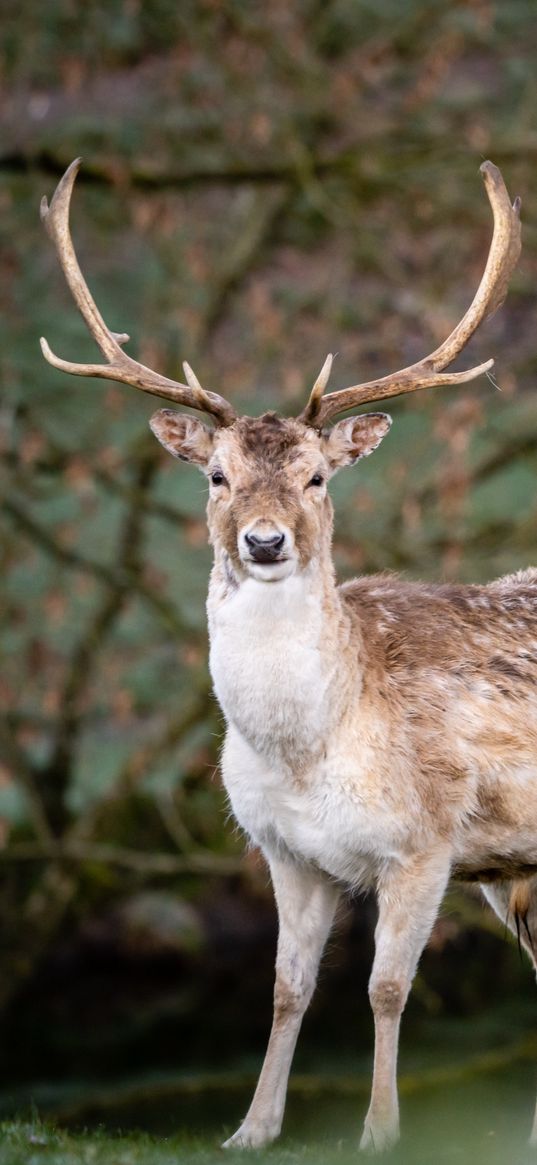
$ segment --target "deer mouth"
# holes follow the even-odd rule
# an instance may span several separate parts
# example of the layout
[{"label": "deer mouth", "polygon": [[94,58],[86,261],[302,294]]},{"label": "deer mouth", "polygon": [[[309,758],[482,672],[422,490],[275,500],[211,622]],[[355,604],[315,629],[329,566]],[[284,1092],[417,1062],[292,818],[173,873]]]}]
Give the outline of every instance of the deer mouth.
[{"label": "deer mouth", "polygon": [[243,568],[252,579],[265,583],[278,582],[288,577],[295,569],[296,565],[293,556],[283,555],[270,558],[263,556],[255,558],[249,555],[242,558]]}]

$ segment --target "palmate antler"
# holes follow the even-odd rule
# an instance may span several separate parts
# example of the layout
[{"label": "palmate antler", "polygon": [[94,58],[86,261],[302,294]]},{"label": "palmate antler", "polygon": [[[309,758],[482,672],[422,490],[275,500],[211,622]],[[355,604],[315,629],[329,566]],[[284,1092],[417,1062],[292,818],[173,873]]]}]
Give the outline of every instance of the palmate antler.
[{"label": "palmate antler", "polygon": [[81,159],[77,159],[70,165],[58,185],[49,208],[46,197],[41,202],[41,217],[56,249],[61,266],[74,299],[91,333],[106,359],[107,364],[82,364],[70,362],[55,356],[44,337],[40,341],[43,354],[50,364],[64,371],[78,375],[99,377],[128,384],[153,395],[211,414],[217,425],[225,427],[233,424],[237,415],[231,404],[219,395],[203,389],[189,365],[185,362],[183,366],[188,386],[169,379],[139,363],[123,352],[121,345],[129,341],[129,335],[113,333],[105,323],[93,299],[81,272],[74,249],[69,228],[69,212],[71,196]]},{"label": "palmate antler", "polygon": [[332,356],[328,356],[312,391],[307,405],[299,417],[305,424],[320,429],[336,414],[364,404],[438,385],[463,383],[472,380],[493,366],[492,359],[467,371],[452,373],[444,372],[464,348],[480,324],[501,305],[506,295],[509,281],[520,255],[520,199],[516,198],[512,206],[500,170],[489,161],[485,161],[480,168],[494,216],[494,231],[486,268],[474,299],[465,315],[446,340],[431,354],[417,363],[382,378],[323,395],[330,372]]}]

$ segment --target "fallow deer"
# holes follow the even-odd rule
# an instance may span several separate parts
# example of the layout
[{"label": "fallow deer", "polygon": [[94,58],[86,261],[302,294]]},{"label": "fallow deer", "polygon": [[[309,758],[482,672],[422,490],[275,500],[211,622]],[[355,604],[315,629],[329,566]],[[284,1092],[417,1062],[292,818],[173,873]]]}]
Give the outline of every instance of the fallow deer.
[{"label": "fallow deer", "polygon": [[[512,206],[500,173],[489,161],[481,169],[495,222],[486,270],[471,306],[449,337],[426,358],[392,375],[324,395],[332,358],[328,356],[302,413],[293,420],[269,412],[258,418],[238,417],[230,402],[204,389],[186,363],[184,385],[142,366],[121,350],[127,338],[107,328],[81,275],[69,232],[69,205],[79,162],[74,162],[61,180],[50,206],[43,200],[42,215],[78,307],[107,362],[103,365],[77,365],[56,357],[42,339],[44,357],[63,371],[119,381],[210,415],[214,426],[164,407],[150,419],[153,432],[172,456],[199,466],[209,482],[208,523],[214,554],[208,601],[211,674],[227,725],[222,761],[223,778],[235,817],[269,863],[279,915],[273,1026],[260,1078],[249,1112],[226,1146],[257,1147],[272,1141],[280,1133],[289,1071],[301,1020],[314,988],[319,962],[342,889],[372,887],[378,898],[376,948],[369,989],[376,1028],[372,1094],[361,1142],[362,1149],[383,1150],[399,1138],[396,1068],[399,1022],[417,965],[451,876],[481,884],[486,899],[513,931],[524,920],[521,940],[536,964],[537,949],[537,569],[510,575],[488,585],[415,584],[390,575],[363,577],[337,587],[331,555],[332,507],[326,488],[332,475],[373,452],[390,429],[391,419],[381,411],[352,416],[326,427],[332,417],[361,404],[429,387],[467,382],[491,368],[493,360],[464,372],[445,372],[479,326],[502,302],[520,250],[519,199]],[[537,1115],[531,1139],[537,1143]]]}]

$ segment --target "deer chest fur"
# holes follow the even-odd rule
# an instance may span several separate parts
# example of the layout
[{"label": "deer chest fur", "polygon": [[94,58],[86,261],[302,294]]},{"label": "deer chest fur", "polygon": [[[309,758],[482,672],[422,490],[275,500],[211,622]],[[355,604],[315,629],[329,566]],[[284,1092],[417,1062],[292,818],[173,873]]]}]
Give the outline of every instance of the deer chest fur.
[{"label": "deer chest fur", "polygon": [[378,783],[368,781],[366,768],[362,768],[360,755],[350,757],[332,744],[325,755],[312,763],[296,778],[289,769],[274,764],[251,747],[234,726],[229,725],[222,757],[222,771],[233,813],[254,844],[262,848],[268,858],[277,856],[310,863],[340,881],[356,888],[374,884],[380,868],[386,860],[403,858],[408,841],[408,827],[393,815],[390,798],[384,799]]},{"label": "deer chest fur", "polygon": [[[338,879],[358,885],[371,879],[379,862],[400,852],[403,842],[400,821],[378,777],[377,744],[356,723],[350,739],[348,724],[333,733],[333,694],[341,685],[336,661],[332,666],[329,646],[322,639],[322,608],[309,594],[302,579],[295,577],[269,585],[249,580],[210,611],[211,646],[210,663],[215,691],[229,726],[221,764],[224,780],[235,816],[255,844],[270,853],[288,853],[314,863]],[[375,780],[367,779],[374,770]]]},{"label": "deer chest fur", "polygon": [[319,603],[310,596],[302,578],[294,577],[267,585],[252,579],[247,580],[210,614],[211,635],[210,666],[216,694],[228,723],[234,726],[252,749],[276,763],[294,767],[317,750],[328,728],[326,698],[332,676],[330,667],[326,666],[322,640],[322,611]]}]

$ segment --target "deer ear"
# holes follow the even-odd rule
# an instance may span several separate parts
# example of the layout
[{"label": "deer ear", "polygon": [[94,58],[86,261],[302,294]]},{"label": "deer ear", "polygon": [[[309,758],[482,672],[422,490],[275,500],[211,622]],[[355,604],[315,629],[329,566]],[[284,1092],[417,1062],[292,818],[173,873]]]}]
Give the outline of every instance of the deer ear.
[{"label": "deer ear", "polygon": [[170,409],[164,408],[157,411],[151,418],[149,424],[154,434],[167,451],[177,458],[187,462],[191,462],[201,467],[206,467],[212,453],[214,436],[213,431],[197,419]]},{"label": "deer ear", "polygon": [[323,451],[333,471],[354,463],[375,450],[391,427],[392,421],[389,415],[382,413],[370,413],[344,419],[322,433],[322,445]]}]

